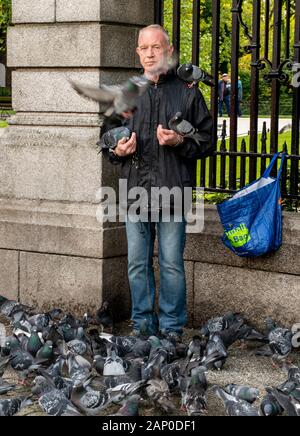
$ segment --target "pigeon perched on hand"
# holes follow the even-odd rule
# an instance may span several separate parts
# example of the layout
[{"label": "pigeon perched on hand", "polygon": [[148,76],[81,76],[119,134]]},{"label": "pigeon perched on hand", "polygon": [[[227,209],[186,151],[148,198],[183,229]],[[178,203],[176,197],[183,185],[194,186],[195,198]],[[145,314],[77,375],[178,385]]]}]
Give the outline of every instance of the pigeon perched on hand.
[{"label": "pigeon perched on hand", "polygon": [[120,85],[116,85],[112,86],[102,85],[98,88],[79,84],[72,81],[70,83],[77,93],[89,99],[105,104],[109,105],[109,106],[104,115],[108,117],[114,114],[120,115],[126,113],[134,111],[137,105],[137,100],[148,88],[150,83],[148,79],[143,76],[133,76],[124,83]]},{"label": "pigeon perched on hand", "polygon": [[125,138],[127,142],[130,138],[132,134],[130,130],[126,127],[122,126],[123,127],[118,127],[108,131],[102,135],[100,142],[96,143],[100,146],[100,150],[104,149],[108,149],[113,150],[117,147],[119,141]]},{"label": "pigeon perched on hand", "polygon": [[193,125],[188,121],[184,119],[183,120],[183,116],[181,112],[177,112],[173,118],[171,118],[168,124],[169,125],[169,129],[174,131],[175,132],[179,135],[185,138],[190,138],[194,140],[198,145],[201,145],[201,142],[204,142],[209,140],[210,139],[208,135],[204,133],[199,133]]}]

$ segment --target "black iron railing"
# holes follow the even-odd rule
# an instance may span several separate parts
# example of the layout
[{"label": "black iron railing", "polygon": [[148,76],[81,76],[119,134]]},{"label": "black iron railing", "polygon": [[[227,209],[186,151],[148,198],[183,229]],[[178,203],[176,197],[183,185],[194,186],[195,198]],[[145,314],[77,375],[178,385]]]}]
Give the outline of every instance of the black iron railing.
[{"label": "black iron railing", "polygon": [[[300,122],[300,79],[298,82],[299,86],[292,86],[293,78],[300,66],[300,0],[255,0],[248,2],[241,0],[231,0],[231,21],[229,25],[231,33],[231,63],[230,67],[231,83],[231,114],[227,124],[222,126],[222,134],[220,135],[220,119],[218,119],[218,86],[221,70],[220,57],[222,30],[220,26],[223,10],[223,0],[205,0],[210,5],[211,15],[211,72],[216,85],[211,91],[210,107],[214,123],[213,131],[215,148],[215,155],[198,163],[198,186],[204,187],[206,191],[232,193],[258,178],[262,174],[273,155],[279,151],[286,151],[288,156],[283,175],[282,191],[285,198],[300,199],[300,150],[299,146],[300,140],[299,130]],[[249,91],[249,136],[240,140],[238,126],[238,88],[239,66],[241,56],[246,53],[250,54],[249,69],[251,73]],[[183,1],[179,0],[170,1],[156,0],[156,23],[164,24],[166,9],[171,7],[173,16],[172,31],[172,38],[175,49],[180,52],[182,33],[183,29],[181,25]],[[193,63],[201,66],[201,21],[203,0],[193,0],[192,35],[190,50],[190,59]],[[279,122],[282,93],[285,88],[291,97],[290,104],[292,114],[285,124],[290,124],[291,132],[289,143],[282,141],[279,132]],[[260,97],[260,87],[262,82],[269,87],[270,93],[269,104],[270,132],[265,124],[262,133],[259,129],[259,116],[263,101]],[[243,9],[247,4],[249,19],[249,4],[251,4],[251,22],[246,22]],[[275,169],[272,175],[277,175]]]}]

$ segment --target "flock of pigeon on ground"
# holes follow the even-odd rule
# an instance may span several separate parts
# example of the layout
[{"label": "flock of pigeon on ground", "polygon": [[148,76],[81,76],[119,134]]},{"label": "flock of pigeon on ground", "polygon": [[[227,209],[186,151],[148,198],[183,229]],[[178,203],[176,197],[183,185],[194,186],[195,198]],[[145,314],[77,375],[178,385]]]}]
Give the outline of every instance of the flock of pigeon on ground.
[{"label": "flock of pigeon on ground", "polygon": [[[189,416],[201,416],[207,414],[207,393],[209,389],[224,402],[224,406],[229,416],[276,416],[281,415],[300,416],[300,368],[287,364],[286,359],[292,351],[292,331],[278,326],[271,318],[266,321],[266,331],[263,335],[249,325],[241,314],[228,313],[223,317],[211,319],[187,345],[171,337],[154,337],[147,334],[147,322],[143,324],[140,336],[113,336],[113,321],[108,303],[104,303],[93,318],[86,314],[80,321],[58,309],[45,313],[34,314],[31,308],[0,296],[0,313],[9,319],[13,334],[7,337],[4,325],[0,323],[0,416],[14,416],[22,408],[37,401],[43,412],[51,416],[104,416],[108,407],[119,405],[119,411],[114,416],[137,416],[143,399],[150,401],[165,414],[176,415],[176,396],[181,398],[181,410]],[[258,390],[248,386],[228,385],[223,389],[217,385],[209,388],[206,375],[209,370],[222,370],[228,356],[229,348],[237,341],[256,341],[261,343],[258,354],[270,357],[274,364],[283,361],[288,373],[286,382],[280,386],[267,388],[265,396],[259,408],[254,404],[260,395]],[[8,366],[18,373],[19,383],[11,384],[2,378]],[[31,395],[17,397],[18,384],[25,383],[31,388]],[[16,391],[16,398],[1,399],[10,391]]]}]

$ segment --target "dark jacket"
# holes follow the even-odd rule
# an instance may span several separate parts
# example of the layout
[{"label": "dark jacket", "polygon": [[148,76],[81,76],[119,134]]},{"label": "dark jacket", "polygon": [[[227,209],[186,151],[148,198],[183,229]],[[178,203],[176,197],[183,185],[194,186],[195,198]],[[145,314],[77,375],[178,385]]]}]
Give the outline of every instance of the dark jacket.
[{"label": "dark jacket", "polygon": [[[104,153],[113,164],[122,164],[122,170],[121,177],[128,180],[128,189],[139,186],[146,188],[149,195],[152,187],[166,187],[170,188],[177,187],[183,188],[196,186],[196,160],[212,154],[214,147],[212,141],[212,119],[202,95],[197,87],[189,88],[178,76],[171,72],[162,76],[157,84],[152,83],[147,92],[140,97],[135,114],[132,119],[128,120],[124,124],[137,134],[137,151],[134,156],[120,158],[109,152]],[[203,139],[200,146],[194,141],[186,138],[183,144],[177,147],[160,146],[157,137],[157,127],[161,124],[168,129],[168,121],[178,112],[182,112],[183,118],[191,122],[193,126],[197,128]],[[103,132],[108,129],[105,125]]]}]

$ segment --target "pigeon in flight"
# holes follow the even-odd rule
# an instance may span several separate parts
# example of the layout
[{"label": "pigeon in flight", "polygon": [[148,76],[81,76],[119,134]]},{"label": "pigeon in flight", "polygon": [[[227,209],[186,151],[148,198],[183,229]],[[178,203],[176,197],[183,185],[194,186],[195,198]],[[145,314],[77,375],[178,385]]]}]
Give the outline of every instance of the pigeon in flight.
[{"label": "pigeon in flight", "polygon": [[133,76],[124,83],[123,84],[110,86],[106,85],[102,85],[98,88],[79,84],[71,81],[70,83],[77,93],[85,97],[98,102],[109,105],[109,107],[104,114],[107,118],[115,114],[120,115],[123,113],[132,112],[136,107],[138,98],[148,89],[150,82],[145,76]]}]

